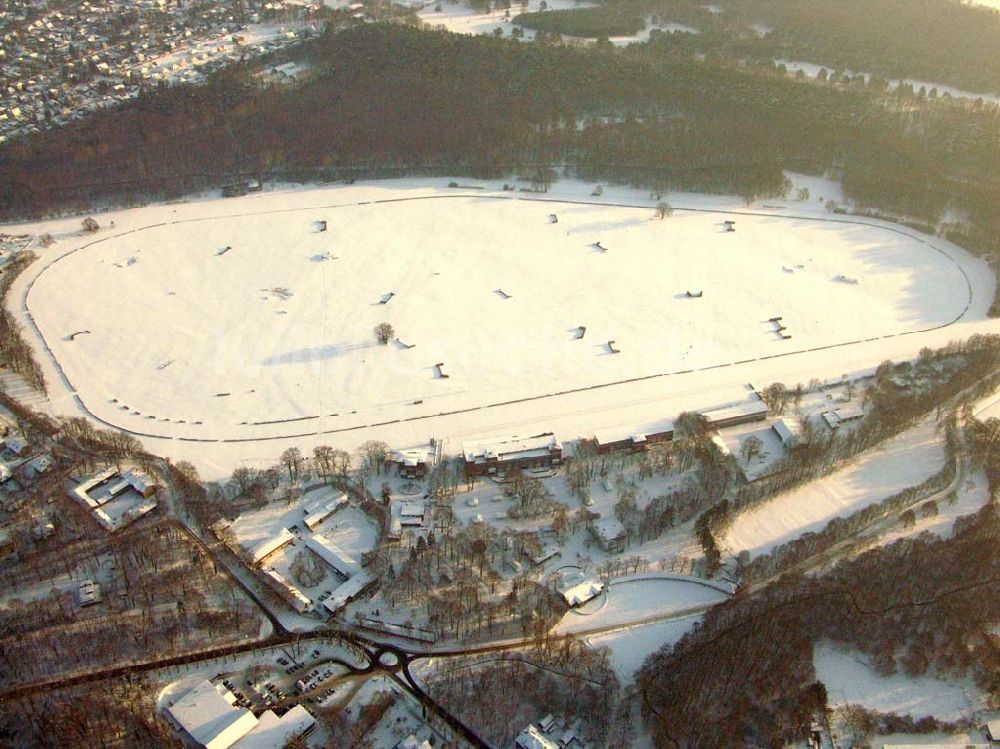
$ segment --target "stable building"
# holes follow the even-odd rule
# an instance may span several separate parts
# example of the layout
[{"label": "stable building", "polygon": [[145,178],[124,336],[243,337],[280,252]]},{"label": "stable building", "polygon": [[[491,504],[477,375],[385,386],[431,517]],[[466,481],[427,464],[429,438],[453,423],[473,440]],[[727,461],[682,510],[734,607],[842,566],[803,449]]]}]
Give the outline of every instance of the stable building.
[{"label": "stable building", "polygon": [[623,429],[602,430],[595,433],[594,437],[599,454],[607,454],[615,452],[626,451],[635,453],[645,451],[650,445],[673,440],[674,428],[670,421],[653,429],[640,431]]},{"label": "stable building", "polygon": [[863,418],[864,412],[862,408],[857,406],[846,406],[848,407],[837,408],[830,411],[824,411],[821,415],[824,421],[831,430],[836,430],[842,424],[857,421]]},{"label": "stable building", "polygon": [[261,565],[265,560],[291,543],[294,539],[293,535],[287,528],[283,528],[275,536],[265,539],[252,546],[246,548],[250,559],[251,563],[255,565]]},{"label": "stable building", "polygon": [[346,493],[340,493],[330,497],[322,498],[316,501],[305,504],[304,507],[305,516],[303,522],[305,526],[308,530],[313,530],[340,509],[348,504],[348,497]]},{"label": "stable building", "polygon": [[272,568],[268,568],[263,571],[266,580],[280,597],[288,603],[300,614],[307,613],[313,609],[311,600],[276,570]]},{"label": "stable building", "polygon": [[756,421],[762,421],[766,418],[768,411],[767,405],[758,398],[753,400],[724,407],[701,411],[701,415],[705,417],[709,426],[717,429],[749,423]]},{"label": "stable building", "polygon": [[463,449],[466,472],[472,475],[494,475],[514,469],[549,468],[560,465],[562,461],[562,446],[553,433],[544,433],[524,438],[516,436],[465,443]]},{"label": "stable building", "polygon": [[345,579],[352,577],[360,571],[361,567],[354,559],[334,543],[321,534],[315,534],[304,542],[306,547]]},{"label": "stable building", "polygon": [[801,425],[796,421],[787,421],[783,419],[779,419],[771,425],[771,429],[779,439],[783,447],[789,451],[805,447],[807,444]]}]

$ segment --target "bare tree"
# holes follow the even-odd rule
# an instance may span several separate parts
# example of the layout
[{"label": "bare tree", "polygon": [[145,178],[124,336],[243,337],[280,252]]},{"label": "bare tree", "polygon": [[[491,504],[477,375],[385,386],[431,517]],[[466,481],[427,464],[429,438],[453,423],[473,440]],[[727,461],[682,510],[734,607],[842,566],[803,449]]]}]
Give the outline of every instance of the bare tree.
[{"label": "bare tree", "polygon": [[672,206],[667,201],[661,201],[657,203],[656,210],[656,217],[661,220],[668,217],[672,216],[673,212]]},{"label": "bare tree", "polygon": [[384,442],[373,440],[368,440],[359,447],[359,452],[363,459],[366,467],[369,471],[373,470],[379,475],[383,467],[387,460],[389,451],[388,445]]},{"label": "bare tree", "polygon": [[749,436],[743,443],[741,447],[741,454],[748,465],[752,462],[754,458],[760,455],[763,449],[763,444],[759,437],[753,436]]},{"label": "bare tree", "polygon": [[300,450],[296,447],[292,447],[287,449],[281,454],[280,459],[281,464],[285,467],[289,475],[289,480],[293,482],[297,480],[300,472],[301,467],[303,462],[303,458]]},{"label": "bare tree", "polygon": [[378,342],[383,345],[387,345],[395,336],[395,331],[392,325],[386,322],[382,322],[375,326],[373,330],[373,334]]},{"label": "bare tree", "polygon": [[333,475],[335,468],[335,452],[332,447],[324,445],[317,445],[313,451],[313,464],[315,469],[323,478],[325,483]]}]

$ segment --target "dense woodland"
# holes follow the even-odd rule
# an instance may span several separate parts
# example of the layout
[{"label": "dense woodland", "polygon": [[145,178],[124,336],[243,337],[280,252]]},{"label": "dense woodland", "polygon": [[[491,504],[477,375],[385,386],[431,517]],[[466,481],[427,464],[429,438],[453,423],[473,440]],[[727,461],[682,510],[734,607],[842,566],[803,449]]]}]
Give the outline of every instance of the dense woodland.
[{"label": "dense woodland", "polygon": [[541,31],[591,38],[635,34],[644,29],[650,16],[655,23],[680,23],[698,30],[699,34],[678,34],[675,41],[695,51],[720,53],[761,60],[788,59],[824,65],[829,68],[869,73],[889,79],[914,78],[985,93],[1000,94],[1000,11],[973,4],[961,5],[953,0],[841,0],[833,3],[822,0],[726,0],[714,4],[723,11],[715,14],[701,0],[607,0],[596,7],[519,14],[514,22]]},{"label": "dense woodland", "polygon": [[1000,650],[992,630],[1000,619],[1000,516],[992,503],[968,520],[956,524],[955,537],[947,542],[929,534],[897,542],[843,562],[822,577],[789,577],[753,595],[739,596],[710,610],[703,621],[673,647],[668,646],[645,662],[637,677],[643,712],[658,746],[724,748],[747,745],[774,746],[805,735],[818,710],[825,706],[825,687],[817,683],[812,661],[814,643],[825,638],[863,651],[880,673],[937,674],[955,677],[970,675],[995,703],[1000,699]]}]

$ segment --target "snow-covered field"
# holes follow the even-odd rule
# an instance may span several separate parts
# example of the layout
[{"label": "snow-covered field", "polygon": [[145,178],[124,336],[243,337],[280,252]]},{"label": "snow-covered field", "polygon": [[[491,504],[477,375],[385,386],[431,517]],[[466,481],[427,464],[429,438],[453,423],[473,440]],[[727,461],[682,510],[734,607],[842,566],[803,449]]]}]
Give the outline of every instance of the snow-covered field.
[{"label": "snow-covered field", "polygon": [[588,638],[588,643],[594,647],[609,647],[612,666],[623,685],[631,683],[637,670],[648,657],[666,645],[675,643],[701,619],[701,614],[689,617],[644,625],[620,631]]},{"label": "snow-covered field", "polygon": [[845,516],[897,493],[906,488],[920,484],[944,466],[943,436],[936,431],[937,423],[928,417],[916,427],[892,438],[876,449],[865,453],[849,466],[830,475],[807,483],[737,516],[724,538],[723,545],[734,554],[746,549],[753,556],[766,553],[776,546],[811,531],[817,531],[834,517]]},{"label": "snow-covered field", "polygon": [[[693,581],[641,576],[635,580],[623,579],[613,580],[604,596],[585,605],[582,609],[569,611],[553,630],[558,633],[588,632],[598,628],[641,622],[645,619],[668,616],[675,613],[680,614],[692,608],[714,605],[727,598],[726,594],[708,585]],[[686,618],[687,627],[694,623]]]},{"label": "snow-covered field", "polygon": [[979,693],[971,680],[947,681],[929,676],[913,677],[900,674],[882,678],[869,664],[865,655],[857,651],[827,642],[821,642],[814,648],[814,664],[818,678],[827,686],[830,705],[859,704],[872,710],[912,715],[915,719],[929,715],[943,721],[954,721],[964,717],[981,708]]},{"label": "snow-covered field", "polygon": [[[565,439],[739,399],[747,382],[798,381],[868,369],[888,356],[912,356],[922,347],[997,327],[984,319],[994,283],[980,262],[945,242],[871,223],[830,222],[819,201],[745,209],[736,197],[673,195],[674,217],[654,220],[654,200],[642,191],[607,186],[602,197],[590,197],[593,185],[560,180],[547,195],[500,192],[496,183],[466,181],[485,190],[448,190],[445,182],[412,179],[343,187],[280,189],[231,200],[198,200],[105,214],[96,238],[79,234],[79,218],[24,225],[17,230],[50,231],[59,241],[17,280],[9,302],[26,323],[30,340],[40,347],[50,386],[50,413],[92,417],[140,436],[155,452],[194,461],[209,479],[228,473],[240,461],[267,467],[291,443],[307,450],[322,442],[351,449],[374,437],[399,447],[424,443],[430,433],[447,439],[558,430]],[[383,320],[394,325],[399,341],[378,347],[371,328]],[[779,340],[767,318],[781,316],[791,339]],[[722,219],[737,219],[737,232],[723,232]],[[916,334],[960,317],[958,325]]]}]

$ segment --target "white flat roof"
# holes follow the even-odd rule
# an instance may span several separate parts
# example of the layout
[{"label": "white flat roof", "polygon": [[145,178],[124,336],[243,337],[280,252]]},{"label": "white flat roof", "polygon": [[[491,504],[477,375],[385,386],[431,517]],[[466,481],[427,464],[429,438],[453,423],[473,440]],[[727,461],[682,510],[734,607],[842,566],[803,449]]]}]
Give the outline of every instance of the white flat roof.
[{"label": "white flat roof", "polygon": [[420,517],[422,518],[426,511],[426,507],[422,502],[410,501],[405,501],[400,504],[400,517]]},{"label": "white flat roof", "polygon": [[704,410],[700,412],[710,423],[728,420],[732,418],[742,417],[759,416],[766,415],[768,410],[767,405],[761,400],[751,400],[740,403],[719,408]]},{"label": "white flat roof", "polygon": [[207,680],[203,680],[167,709],[170,715],[197,742],[208,749],[226,749],[252,730],[258,723],[257,719],[248,709],[235,707],[235,696],[225,688],[213,684]]},{"label": "white flat roof", "polygon": [[303,510],[307,515],[317,513],[332,507],[332,509],[348,501],[347,493],[339,492],[341,493],[335,493],[331,496],[323,496],[303,503]]},{"label": "white flat roof", "polygon": [[324,606],[332,613],[334,613],[344,606],[350,599],[358,595],[361,591],[375,580],[374,576],[366,570],[361,570],[344,583],[335,589],[332,595],[324,601]]},{"label": "white flat roof", "polygon": [[606,444],[624,441],[630,439],[634,441],[645,441],[648,436],[669,433],[673,434],[674,426],[671,421],[666,421],[656,424],[650,424],[640,427],[621,427],[605,429],[595,432],[594,436],[599,444]]},{"label": "white flat roof", "polygon": [[360,566],[354,559],[338,546],[323,535],[316,533],[306,541],[306,547],[317,554],[324,561],[344,576],[350,578],[360,571]]},{"label": "white flat roof", "polygon": [[294,538],[293,534],[286,528],[282,528],[276,536],[264,540],[249,548],[248,549],[253,563],[258,563],[276,551]]},{"label": "white flat roof", "polygon": [[296,705],[279,718],[273,711],[269,710],[261,714],[256,728],[235,743],[232,749],[282,749],[292,739],[300,735],[316,722],[314,718],[302,705]]},{"label": "white flat roof", "polygon": [[348,499],[346,494],[342,494],[322,500],[310,503],[304,506],[306,514],[304,520],[306,527],[310,529],[321,522],[340,507],[348,503]]},{"label": "white flat roof", "polygon": [[596,520],[593,525],[596,531],[601,538],[607,540],[612,540],[619,537],[625,533],[625,529],[622,523],[614,516],[609,516]]},{"label": "white flat roof", "polygon": [[493,438],[479,441],[463,443],[464,458],[468,462],[484,461],[489,458],[495,457],[501,459],[507,458],[541,456],[546,455],[552,449],[562,447],[553,433],[545,433],[539,435],[524,437],[515,436],[502,438]]}]

